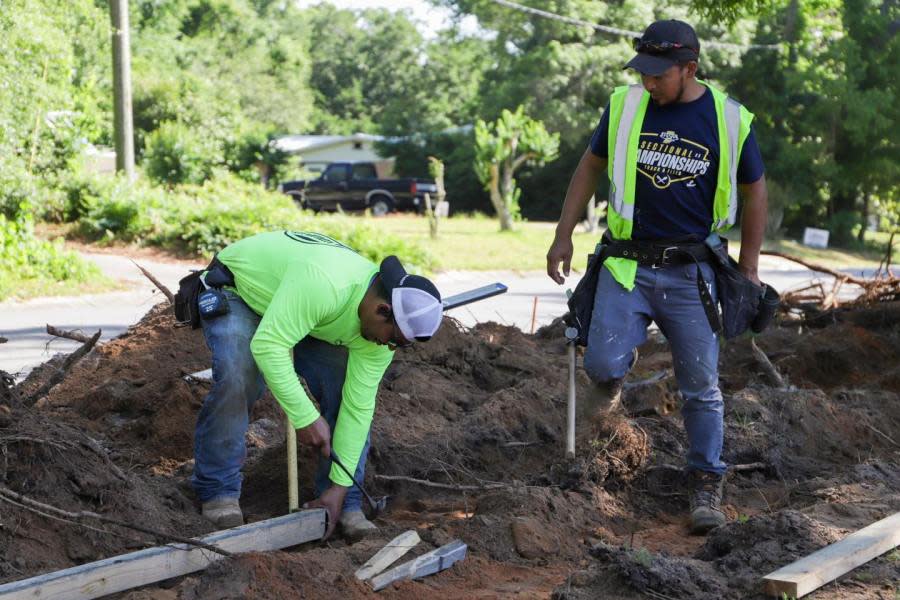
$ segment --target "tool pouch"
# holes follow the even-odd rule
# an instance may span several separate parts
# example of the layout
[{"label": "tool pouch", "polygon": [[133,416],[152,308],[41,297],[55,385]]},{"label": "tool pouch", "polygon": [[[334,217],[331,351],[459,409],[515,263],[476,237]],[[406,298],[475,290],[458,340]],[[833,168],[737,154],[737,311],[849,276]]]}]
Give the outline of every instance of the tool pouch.
[{"label": "tool pouch", "polygon": [[723,335],[728,340],[740,335],[752,328],[754,332],[759,333],[769,324],[777,308],[779,300],[778,293],[768,285],[758,286],[740,272],[737,262],[728,254],[727,241],[722,239],[716,234],[712,234],[705,240],[714,257],[713,263],[716,274],[716,283],[722,314]]},{"label": "tool pouch", "polygon": [[195,271],[190,274],[179,281],[179,288],[174,298],[174,309],[177,326],[186,326],[190,325],[193,330],[200,326],[200,313],[198,307],[198,298],[204,286],[201,280],[202,271]]},{"label": "tool pouch", "polygon": [[765,291],[759,302],[759,309],[756,316],[751,324],[751,330],[755,333],[760,333],[768,327],[777,311],[780,304],[780,296],[777,291],[768,284],[764,284]]},{"label": "tool pouch", "polygon": [[578,334],[574,341],[579,345],[586,347],[594,306],[594,302],[600,273],[605,256],[603,252],[606,246],[603,242],[597,244],[594,253],[588,255],[587,269],[568,300],[569,312],[564,319],[567,325],[576,329]]}]

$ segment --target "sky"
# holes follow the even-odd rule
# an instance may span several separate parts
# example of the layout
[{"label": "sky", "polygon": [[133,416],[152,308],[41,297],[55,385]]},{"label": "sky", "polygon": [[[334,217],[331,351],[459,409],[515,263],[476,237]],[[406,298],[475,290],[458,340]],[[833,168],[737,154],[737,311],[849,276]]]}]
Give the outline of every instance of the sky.
[{"label": "sky", "polygon": [[[414,19],[424,24],[426,28],[422,33],[425,38],[434,37],[429,33],[448,28],[452,23],[452,11],[446,8],[433,6],[426,0],[324,0],[324,1],[340,8],[347,9],[384,8],[394,11],[405,10],[411,14]],[[463,34],[472,35],[478,32],[477,21],[472,15],[463,19],[460,28]],[[303,8],[323,3],[323,0],[297,0],[297,6]]]}]

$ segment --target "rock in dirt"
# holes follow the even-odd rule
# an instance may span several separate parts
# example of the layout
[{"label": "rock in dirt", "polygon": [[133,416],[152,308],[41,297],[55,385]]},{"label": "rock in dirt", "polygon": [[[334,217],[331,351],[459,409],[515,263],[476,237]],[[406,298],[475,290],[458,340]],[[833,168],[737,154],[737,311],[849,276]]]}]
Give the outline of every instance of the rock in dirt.
[{"label": "rock in dirt", "polygon": [[558,535],[549,527],[542,524],[534,518],[522,517],[514,519],[510,526],[512,535],[516,550],[523,558],[529,559],[544,558],[557,555],[560,551],[560,545]]}]

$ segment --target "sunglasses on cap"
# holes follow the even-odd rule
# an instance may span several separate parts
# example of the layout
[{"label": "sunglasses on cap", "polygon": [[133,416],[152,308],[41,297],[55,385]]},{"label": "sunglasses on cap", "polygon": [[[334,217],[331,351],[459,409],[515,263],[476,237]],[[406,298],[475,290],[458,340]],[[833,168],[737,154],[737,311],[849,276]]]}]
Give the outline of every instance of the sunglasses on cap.
[{"label": "sunglasses on cap", "polygon": [[660,54],[684,48],[692,50],[697,50],[677,42],[649,40],[645,40],[641,38],[633,38],[633,48],[636,52],[648,54]]}]

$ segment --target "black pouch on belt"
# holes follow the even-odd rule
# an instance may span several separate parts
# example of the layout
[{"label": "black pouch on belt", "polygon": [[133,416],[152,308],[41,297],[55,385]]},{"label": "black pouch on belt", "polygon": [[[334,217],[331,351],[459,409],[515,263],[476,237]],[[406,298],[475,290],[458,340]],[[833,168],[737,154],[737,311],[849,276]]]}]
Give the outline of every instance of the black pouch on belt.
[{"label": "black pouch on belt", "polygon": [[205,289],[199,293],[197,304],[201,318],[208,320],[227,314],[230,310],[227,298],[221,288],[225,286],[235,286],[234,276],[225,264],[214,257],[201,280]]},{"label": "black pouch on belt", "polygon": [[605,257],[603,251],[606,246],[603,242],[597,244],[593,254],[588,255],[588,261],[586,270],[571,296],[568,299],[569,312],[564,319],[567,325],[575,328],[578,332],[575,343],[582,346],[587,346],[587,340],[594,306],[594,302],[600,273]]},{"label": "black pouch on belt", "polygon": [[713,233],[706,241],[713,253],[717,288],[722,312],[723,334],[726,339],[731,339],[740,335],[750,329],[759,334],[769,324],[778,306],[779,300],[778,293],[768,285],[757,285],[742,274],[739,269],[738,264],[728,253],[727,240],[723,240]]},{"label": "black pouch on belt", "polygon": [[202,271],[194,271],[179,281],[179,288],[174,298],[174,309],[177,326],[186,326],[190,325],[193,330],[200,326],[200,315],[198,307],[198,298],[204,286],[201,280]]}]

